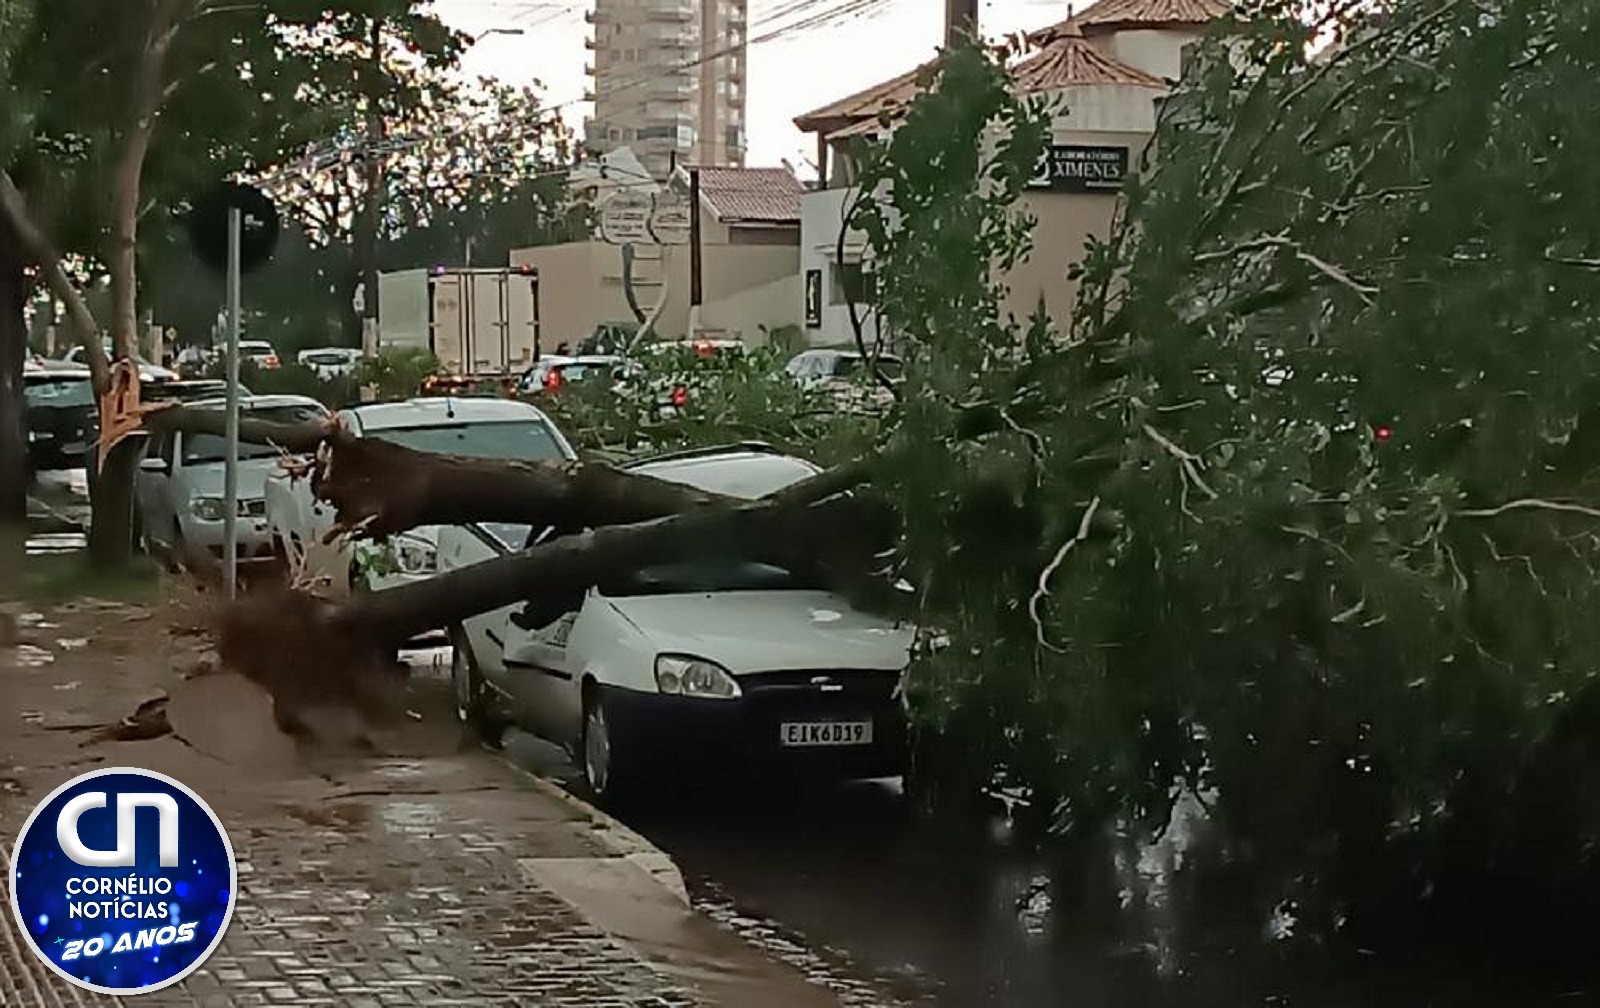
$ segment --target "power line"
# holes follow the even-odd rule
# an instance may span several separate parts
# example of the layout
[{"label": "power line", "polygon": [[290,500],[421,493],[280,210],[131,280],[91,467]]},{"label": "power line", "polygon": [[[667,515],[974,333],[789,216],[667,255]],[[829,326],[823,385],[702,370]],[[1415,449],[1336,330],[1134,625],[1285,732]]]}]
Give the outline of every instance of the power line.
[{"label": "power line", "polygon": [[[667,68],[668,75],[686,72],[745,48],[760,45],[842,21],[882,12],[893,0],[780,0],[779,8],[763,22],[753,23],[753,28],[793,14],[801,14],[798,20],[778,26],[735,45],[724,47]],[[437,138],[433,135],[408,138],[397,138],[373,145],[352,137],[334,137],[312,146],[300,161],[285,165],[263,177],[268,180],[296,171],[319,172],[351,157],[380,157],[403,153]],[[514,134],[519,129],[544,125],[547,117],[564,109],[590,100],[586,95],[559,103],[544,105],[528,110],[503,125]],[[661,74],[649,74],[627,81],[605,91],[607,97],[650,84],[660,78]],[[639,102],[615,111],[624,112],[637,111],[649,102]]]}]

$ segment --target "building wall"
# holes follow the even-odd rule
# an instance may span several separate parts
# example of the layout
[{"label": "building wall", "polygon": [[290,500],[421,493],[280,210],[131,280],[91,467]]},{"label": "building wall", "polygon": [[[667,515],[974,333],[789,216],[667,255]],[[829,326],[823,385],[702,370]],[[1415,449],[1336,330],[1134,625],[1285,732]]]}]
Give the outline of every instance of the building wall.
[{"label": "building wall", "polygon": [[1123,30],[1104,36],[1090,36],[1091,41],[1104,52],[1129,66],[1160,77],[1175,80],[1182,76],[1182,48],[1200,37],[1201,32],[1189,30],[1160,29],[1156,30]]},{"label": "building wall", "polygon": [[[1106,237],[1120,201],[1115,194],[1030,191],[1020,200],[1020,209],[1034,216],[1033,251],[1004,278],[1010,292],[1005,307],[1020,318],[1030,317],[1042,298],[1052,318],[1065,327],[1072,311],[1077,285],[1066,278],[1069,267],[1082,258],[1088,236]],[[1130,170],[1134,170],[1154,128],[1156,90],[1144,87],[1099,85],[1072,88],[1047,97],[1057,103],[1052,142],[1063,145],[1118,146],[1129,148]],[[803,329],[810,346],[844,346],[854,341],[849,304],[843,299],[837,260],[837,243],[846,206],[856,193],[854,187],[811,191],[802,197],[802,230],[800,252],[802,319],[806,274],[820,271],[822,287],[821,324]],[[864,237],[854,231],[845,238],[845,262],[859,261],[866,253]],[[858,305],[858,314],[867,314],[869,308]]]},{"label": "building wall", "polygon": [[[562,341],[575,345],[602,324],[634,321],[622,285],[621,249],[596,240],[513,250],[509,259],[511,266],[532,265],[539,268],[540,351],[549,352]],[[800,305],[796,291],[799,255],[796,246],[751,246],[705,241],[702,246],[702,329],[715,327],[735,332],[748,341],[760,338],[759,326],[798,324]],[[640,246],[635,259],[635,287],[641,308],[650,313],[661,297],[663,276],[668,279],[667,296],[656,330],[667,339],[688,335],[690,253],[687,246]]]},{"label": "building wall", "polygon": [[585,122],[585,142],[602,154],[623,145],[632,148],[651,175],[659,180],[667,175],[674,159],[706,164],[743,165],[747,0],[597,0],[590,19],[594,34],[587,44],[595,114]]},{"label": "building wall", "polygon": [[[846,209],[856,192],[853,187],[815,190],[802,195],[801,243],[799,251],[801,288],[800,299],[802,330],[807,342],[814,346],[834,346],[848,344],[854,339],[848,303],[836,295],[840,287],[837,268],[838,242]],[[819,274],[821,287],[821,325],[813,325],[804,320],[805,277],[811,273]],[[852,229],[845,236],[845,262],[858,262],[866,251],[865,235]]]}]

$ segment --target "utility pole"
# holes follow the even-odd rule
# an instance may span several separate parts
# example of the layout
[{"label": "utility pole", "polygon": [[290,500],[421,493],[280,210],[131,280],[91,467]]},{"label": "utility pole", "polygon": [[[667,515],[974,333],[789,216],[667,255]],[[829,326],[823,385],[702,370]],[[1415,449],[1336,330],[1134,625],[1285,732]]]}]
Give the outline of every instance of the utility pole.
[{"label": "utility pole", "polygon": [[370,19],[368,44],[370,60],[366,85],[366,115],[364,176],[365,198],[358,234],[357,253],[364,295],[361,311],[362,346],[369,351],[376,345],[375,335],[378,294],[378,247],[385,193],[383,164],[381,151],[385,130],[379,100],[382,90],[383,66],[384,18],[375,14]]},{"label": "utility pole", "polygon": [[693,338],[699,326],[702,301],[702,254],[700,176],[700,167],[690,167],[689,172],[690,188],[689,201],[690,249],[689,336]]},{"label": "utility pole", "polygon": [[976,36],[979,18],[978,11],[978,0],[946,0],[946,49],[952,49],[967,39]]},{"label": "utility pole", "polygon": [[232,206],[228,214],[228,242],[226,284],[227,321],[226,367],[226,399],[224,473],[224,542],[223,563],[226,580],[226,594],[230,600],[236,597],[238,585],[238,476],[240,423],[239,398],[241,307],[241,258],[243,214],[239,206]]}]

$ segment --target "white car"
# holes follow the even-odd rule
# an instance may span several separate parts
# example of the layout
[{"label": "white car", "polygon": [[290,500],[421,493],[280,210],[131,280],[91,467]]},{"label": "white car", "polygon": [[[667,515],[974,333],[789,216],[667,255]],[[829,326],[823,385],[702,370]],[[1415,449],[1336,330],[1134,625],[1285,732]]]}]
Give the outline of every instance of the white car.
[{"label": "white car", "polygon": [[[378,438],[420,451],[480,458],[531,461],[558,461],[576,458],[576,452],[541,410],[523,402],[493,398],[427,398],[356,406],[337,413],[336,421],[354,436]],[[422,527],[396,535],[386,546],[364,543],[353,549],[340,542],[338,562],[356,590],[380,590],[434,575],[438,527]],[[265,490],[267,532],[281,554],[297,563],[309,545],[321,541],[336,520],[332,508],[314,500],[307,480],[293,479],[281,469],[268,477]]]},{"label": "white car", "polygon": [[260,369],[277,369],[280,365],[280,358],[274,347],[266,341],[252,340],[242,340],[239,344],[239,350],[241,362],[248,362]]},{"label": "white car", "polygon": [[[135,358],[135,362],[140,374],[141,381],[145,383],[173,381],[179,377],[177,372],[140,358]],[[74,346],[63,355],[60,361],[78,366],[87,366],[87,355],[82,346]],[[107,359],[112,361],[116,356],[113,347],[107,344],[104,348]],[[43,362],[43,366],[49,367],[51,362]]]},{"label": "white car", "polygon": [[[841,409],[881,409],[893,404],[894,394],[882,386],[875,375],[867,371],[867,359],[857,350],[835,349],[812,349],[800,352],[788,362],[785,368],[786,373],[803,387],[821,390],[830,395]],[[904,365],[901,359],[891,354],[878,354],[875,360],[876,372],[892,383],[899,383],[904,373]]]},{"label": "white car", "polygon": [[[701,780],[749,767],[826,773],[841,778],[892,776],[904,771],[906,715],[899,691],[915,629],[861,612],[802,573],[751,561],[656,566],[566,600],[519,603],[474,617],[452,629],[452,688],[459,718],[494,746],[508,721],[566,747],[577,757],[592,793],[605,802],[624,801],[659,771]],[[812,463],[751,446],[676,454],[633,465],[631,471],[739,498],[755,500],[820,472]],[[439,538],[440,567],[453,570],[525,548],[533,530],[527,526],[482,524],[444,531]]]},{"label": "white car", "polygon": [[[135,487],[136,529],[149,552],[180,558],[190,550],[206,551],[218,558],[222,556],[226,509],[224,499],[225,442],[221,436],[173,431],[153,438],[140,465]],[[274,446],[241,442],[239,449],[237,514],[238,556],[241,562],[270,560],[273,554],[265,520],[264,486],[270,473],[278,468],[282,452]],[[326,416],[328,411],[314,399],[293,395],[244,396],[240,401],[241,415],[285,423],[311,422]],[[184,404],[190,409],[222,409],[225,399],[206,399]]]},{"label": "white car", "polygon": [[326,380],[352,374],[363,355],[359,349],[335,347],[320,348],[301,350],[297,356],[297,362],[302,366],[309,368],[321,379]]}]

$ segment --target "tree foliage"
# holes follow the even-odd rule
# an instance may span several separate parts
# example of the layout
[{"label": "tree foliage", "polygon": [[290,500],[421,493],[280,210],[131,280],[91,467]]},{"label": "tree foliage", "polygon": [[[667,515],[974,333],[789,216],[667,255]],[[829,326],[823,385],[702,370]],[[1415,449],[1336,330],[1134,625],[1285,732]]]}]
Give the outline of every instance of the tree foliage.
[{"label": "tree foliage", "polygon": [[[1447,861],[1483,869],[1534,850],[1546,880],[1585,868],[1600,819],[1584,794],[1580,738],[1597,656],[1596,362],[1591,317],[1600,263],[1586,224],[1600,203],[1582,110],[1595,90],[1600,4],[1402,0],[1370,22],[1338,11],[1311,25],[1298,4],[1254,4],[1253,19],[1203,44],[1192,73],[1165,103],[1147,170],[1129,187],[1122,224],[1086,251],[1081,299],[1067,334],[1002,318],[993,270],[1020,247],[1006,202],[1037,149],[1016,139],[986,160],[984,136],[1029,137],[998,66],[970,52],[950,58],[862,182],[883,191],[896,217],[857,216],[874,245],[882,301],[909,360],[898,433],[916,449],[879,481],[898,490],[908,525],[903,554],[929,624],[946,630],[950,645],[921,662],[917,679],[932,715],[1033,791],[1057,828],[1088,827],[1117,815],[1164,822],[1177,781],[1217,790],[1220,818],[1284,890],[1307,878],[1348,885],[1360,857],[1404,849],[1409,896],[1431,891]],[[950,436],[974,410],[999,411],[1001,432],[973,444]],[[1306,56],[1332,30],[1337,44]]]}]

